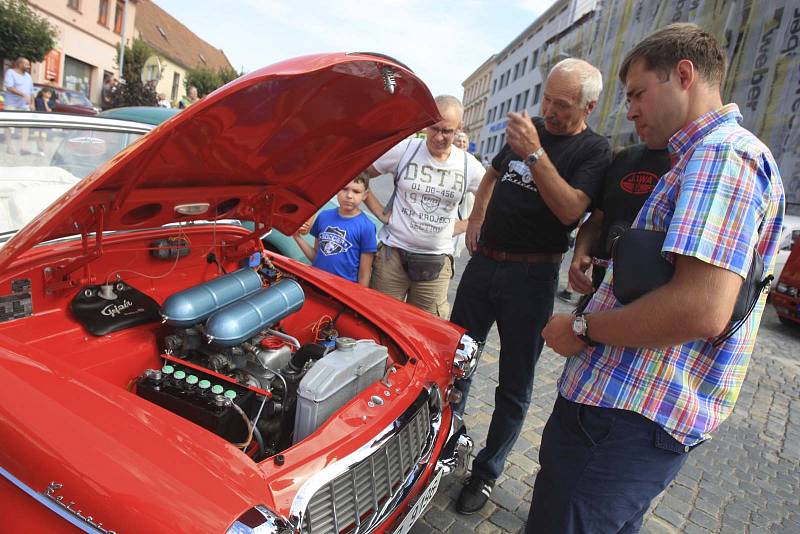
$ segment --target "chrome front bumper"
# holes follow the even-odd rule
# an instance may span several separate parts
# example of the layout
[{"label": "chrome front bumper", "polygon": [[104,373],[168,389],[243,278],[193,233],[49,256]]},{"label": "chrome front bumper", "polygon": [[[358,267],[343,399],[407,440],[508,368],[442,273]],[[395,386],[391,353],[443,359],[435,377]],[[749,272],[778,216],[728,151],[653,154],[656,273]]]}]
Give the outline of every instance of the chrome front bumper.
[{"label": "chrome front bumper", "polygon": [[432,458],[433,451],[440,435],[442,398],[436,385],[423,391],[409,409],[368,444],[317,473],[306,482],[296,496],[292,505],[289,522],[295,532],[307,534],[333,534],[346,530],[354,534],[367,534],[379,528],[406,500],[432,461],[436,461],[434,474],[441,470],[443,475],[465,472],[473,444],[466,432],[461,418],[453,414],[447,438],[438,458]]}]

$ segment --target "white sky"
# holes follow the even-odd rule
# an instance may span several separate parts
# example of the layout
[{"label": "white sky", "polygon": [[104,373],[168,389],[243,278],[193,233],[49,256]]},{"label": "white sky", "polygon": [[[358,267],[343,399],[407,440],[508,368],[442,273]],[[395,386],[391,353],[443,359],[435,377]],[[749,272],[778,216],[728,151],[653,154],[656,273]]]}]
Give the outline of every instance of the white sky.
[{"label": "white sky", "polygon": [[350,51],[366,51],[387,54],[406,64],[425,81],[433,94],[450,94],[461,98],[463,91],[461,83],[492,54],[500,51],[552,4],[553,0],[372,0],[330,0],[326,1],[250,0],[156,0],[156,4],[212,45],[222,49],[237,70],[251,71],[284,59],[317,52]]}]

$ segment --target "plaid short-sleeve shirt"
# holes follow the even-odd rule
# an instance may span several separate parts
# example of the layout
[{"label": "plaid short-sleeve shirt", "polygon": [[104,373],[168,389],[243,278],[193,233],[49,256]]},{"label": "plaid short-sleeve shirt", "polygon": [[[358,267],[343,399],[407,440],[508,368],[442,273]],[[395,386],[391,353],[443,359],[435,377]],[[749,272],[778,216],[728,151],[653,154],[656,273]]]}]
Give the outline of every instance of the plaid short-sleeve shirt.
[{"label": "plaid short-sleeve shirt", "polygon": [[[777,166],[768,148],[751,133],[740,126],[741,115],[736,104],[728,104],[699,118],[676,133],[669,141],[669,150],[675,164],[661,179],[633,223],[633,227],[667,232],[662,253],[673,262],[675,254],[693,257],[746,277],[755,248],[762,254],[767,271],[772,272],[781,230],[784,210],[784,193]],[[570,400],[586,404],[634,411],[654,421],[682,443],[693,445],[705,440],[732,411],[746,373],[766,298],[762,296],[746,323],[728,340],[715,348],[707,338],[664,349],[630,348],[598,344],[568,359],[558,385],[561,395]],[[590,313],[622,306],[613,295],[613,262],[608,275],[584,311]]]}]

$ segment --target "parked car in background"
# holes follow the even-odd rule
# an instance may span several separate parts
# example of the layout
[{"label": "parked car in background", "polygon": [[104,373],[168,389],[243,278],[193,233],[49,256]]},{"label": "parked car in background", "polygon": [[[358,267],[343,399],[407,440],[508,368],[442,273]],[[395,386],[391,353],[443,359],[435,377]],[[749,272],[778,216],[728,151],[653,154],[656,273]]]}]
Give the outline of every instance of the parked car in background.
[{"label": "parked car in background", "polygon": [[[778,257],[782,262],[780,270],[776,267],[776,277],[777,283],[773,285],[771,292],[771,300],[782,323],[795,325],[800,324],[800,229],[789,232],[790,240],[781,243],[781,250]],[[793,216],[786,216],[787,219]],[[785,250],[790,247],[790,251]]]},{"label": "parked car in background", "polygon": [[785,265],[777,284],[774,285],[771,294],[771,300],[781,321],[786,324],[800,324],[800,240],[797,240]]},{"label": "parked car in background", "polygon": [[800,240],[800,216],[787,214],[784,217],[778,252],[776,256],[775,273],[775,279],[778,280],[787,261],[795,243]]},{"label": "parked car in background", "polygon": [[[306,534],[389,532],[407,534],[432,499],[443,476],[464,469],[472,443],[450,405],[461,400],[453,379],[469,375],[477,364],[478,346],[457,326],[370,289],[265,250],[260,237],[272,227],[289,236],[348,181],[404,137],[440,120],[434,100],[422,81],[400,64],[384,56],[359,53],[315,55],[291,60],[244,75],[133,142],[64,193],[0,247],[0,291],[5,312],[0,317],[0,507],[4,532],[168,532]],[[253,221],[253,230],[226,223],[225,219]],[[0,179],[13,174],[0,162]],[[40,159],[46,173],[53,168],[45,156]]]},{"label": "parked car in background", "polygon": [[86,96],[81,92],[65,88],[40,84],[34,84],[34,97],[41,90],[45,88],[52,89],[55,93],[56,99],[54,112],[61,113],[84,115],[97,115],[98,110]]},{"label": "parked car in background", "polygon": [[[2,111],[0,115],[0,233],[0,243],[6,241],[14,233],[32,220],[49,205],[82,179],[114,156],[121,150],[151,130],[152,125],[86,116],[46,113]],[[20,135],[22,127],[28,130],[28,153],[22,153]]]}]

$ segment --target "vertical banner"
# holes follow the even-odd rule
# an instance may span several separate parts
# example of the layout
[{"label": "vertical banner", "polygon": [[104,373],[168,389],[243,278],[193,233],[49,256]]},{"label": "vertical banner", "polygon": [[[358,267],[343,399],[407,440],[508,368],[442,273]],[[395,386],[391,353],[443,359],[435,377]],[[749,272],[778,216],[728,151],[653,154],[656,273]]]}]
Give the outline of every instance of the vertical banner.
[{"label": "vertical banner", "polygon": [[767,144],[779,165],[786,192],[787,213],[800,213],[800,5],[794,0],[677,0],[673,2],[657,2],[650,0],[607,0],[598,2],[591,24],[594,28],[584,34],[594,36],[587,59],[604,72],[604,90],[597,109],[590,118],[590,123],[598,132],[611,138],[613,144],[622,146],[638,142],[632,126],[625,118],[624,86],[617,78],[618,69],[626,53],[638,42],[652,32],[673,22],[693,22],[715,34],[725,48],[729,62],[729,69],[723,91],[723,101],[737,103],[744,117],[743,124]]},{"label": "vertical banner", "polygon": [[54,80],[55,84],[60,84],[61,56],[61,51],[54,49],[47,53],[44,59],[44,64],[45,80]]}]

